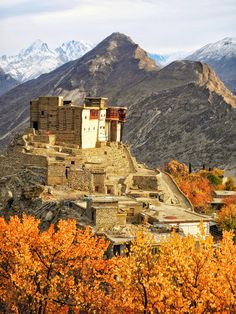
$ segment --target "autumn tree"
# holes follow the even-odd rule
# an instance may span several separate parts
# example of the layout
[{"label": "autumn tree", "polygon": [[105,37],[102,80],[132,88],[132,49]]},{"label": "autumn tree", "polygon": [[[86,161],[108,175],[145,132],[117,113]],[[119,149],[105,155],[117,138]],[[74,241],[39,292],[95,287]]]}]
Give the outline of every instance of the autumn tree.
[{"label": "autumn tree", "polygon": [[193,205],[198,211],[202,211],[206,210],[209,206],[209,205],[212,200],[212,196],[213,188],[210,184],[207,178],[202,177],[194,174],[193,174],[180,181],[179,185],[184,194],[189,198]]},{"label": "autumn tree", "polygon": [[[179,234],[173,233],[167,238],[163,239],[160,245],[158,254],[153,254],[154,237],[144,231],[139,231],[132,244],[129,257],[119,258],[118,267],[119,281],[118,290],[118,298],[123,306],[119,308],[119,313],[158,313],[162,314],[171,313],[203,313],[230,313],[236,310],[235,289],[235,284],[234,277],[236,269],[236,264],[234,260],[236,256],[236,248],[233,244],[232,239],[232,234],[228,233],[224,235],[222,243],[217,249],[211,236],[206,236],[202,226],[200,234],[196,237],[189,235],[183,239]],[[228,258],[227,252],[231,250]]]},{"label": "autumn tree", "polygon": [[174,177],[176,178],[180,176],[184,176],[188,175],[189,171],[188,167],[183,163],[181,163],[175,160],[172,160],[166,164],[165,167],[165,171],[169,173]]},{"label": "autumn tree", "polygon": [[103,257],[108,245],[104,239],[95,237],[89,229],[81,230],[76,228],[76,221],[60,221],[55,231],[53,224],[47,231],[40,233],[38,227],[39,221],[31,217],[24,216],[22,222],[16,217],[11,218],[8,224],[1,217],[0,222],[0,287],[1,291],[0,302],[7,312],[34,313],[41,313],[56,312],[71,309],[87,312],[98,311],[106,313],[109,303],[113,299],[107,297],[109,290],[111,296],[112,283],[115,282],[111,271],[112,261],[106,261]]},{"label": "autumn tree", "polygon": [[234,240],[236,244],[236,203],[229,203],[222,208],[219,213],[218,216],[217,222],[220,229],[223,230],[230,231],[231,229],[234,233]]},{"label": "autumn tree", "polygon": [[225,184],[225,190],[231,191],[235,191],[236,189],[236,184],[235,186],[234,178],[232,177],[228,177],[228,178]]},{"label": "autumn tree", "polygon": [[158,246],[158,253],[153,250],[157,246],[155,233],[151,233],[147,228],[139,229],[133,236],[133,240],[129,249],[124,256],[118,256],[108,260],[103,257],[109,244],[102,238],[96,237],[87,227],[84,231],[77,228],[75,221],[60,221],[57,227],[52,226],[46,231],[40,232],[38,228],[39,221],[31,217],[23,216],[22,220],[13,216],[8,223],[0,217],[0,301],[1,313],[84,313],[123,313],[136,314],[201,313],[236,313],[236,247],[232,241],[233,232],[224,232],[222,240],[216,248],[211,236],[205,234],[202,225],[200,235],[196,237],[189,235],[184,238],[174,232],[161,240]]}]

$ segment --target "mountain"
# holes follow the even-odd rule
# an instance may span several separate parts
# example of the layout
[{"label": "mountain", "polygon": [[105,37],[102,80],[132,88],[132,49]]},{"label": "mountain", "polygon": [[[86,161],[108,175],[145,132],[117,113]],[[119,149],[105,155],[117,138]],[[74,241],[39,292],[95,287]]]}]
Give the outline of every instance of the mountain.
[{"label": "mountain", "polygon": [[148,57],[147,53],[125,35],[115,32],[78,60],[68,62],[55,70],[18,86],[10,91],[0,98],[0,145],[4,148],[8,144],[14,132],[18,132],[28,125],[29,109],[29,101],[41,95],[61,95],[78,103],[82,103],[84,96],[89,93],[94,96],[107,96],[111,104],[128,106],[128,115],[124,135],[124,140],[132,145],[132,149],[138,159],[153,167],[160,165],[174,158],[184,162],[191,162],[193,166],[206,165],[231,168],[235,166],[236,139],[236,99],[218,78],[212,69],[207,65],[200,62],[188,61],[176,61],[161,69],[157,67],[154,61]]},{"label": "mountain", "polygon": [[79,41],[72,40],[64,43],[59,47],[54,50],[57,52],[58,56],[62,63],[63,64],[70,61],[77,59],[84,55],[86,53],[93,48],[93,44],[89,42]]},{"label": "mountain", "polygon": [[5,73],[1,67],[0,68],[0,96],[8,91],[19,84],[19,82],[18,82],[14,79],[8,74]]},{"label": "mountain", "polygon": [[208,44],[195,52],[186,58],[187,60],[201,61],[206,63],[210,65],[215,71],[219,77],[225,84],[225,85],[235,93],[236,93],[236,38],[227,37],[223,39],[214,43]]},{"label": "mountain", "polygon": [[79,58],[92,48],[93,45],[89,42],[69,41],[56,48],[55,50],[49,49],[48,45],[40,40],[36,40],[35,42],[31,44],[28,48],[21,50],[18,55],[12,56],[5,56],[0,57],[0,64],[6,73],[8,73],[17,80],[21,82],[24,82],[38,77],[42,74],[47,73],[53,70],[63,64],[69,61]]}]

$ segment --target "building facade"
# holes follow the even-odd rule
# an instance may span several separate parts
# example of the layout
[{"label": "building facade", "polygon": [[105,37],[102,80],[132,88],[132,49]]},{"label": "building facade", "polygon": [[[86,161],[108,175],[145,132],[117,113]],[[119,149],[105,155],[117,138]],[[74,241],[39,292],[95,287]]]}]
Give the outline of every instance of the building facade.
[{"label": "building facade", "polygon": [[82,148],[92,148],[97,147],[105,142],[121,142],[127,107],[107,107],[107,98],[97,97],[89,97],[85,98],[84,106],[76,106],[70,101],[64,101],[62,96],[54,97],[40,97],[36,100],[32,100],[30,104],[30,126],[37,131],[45,131],[56,135],[56,141],[75,144]]}]

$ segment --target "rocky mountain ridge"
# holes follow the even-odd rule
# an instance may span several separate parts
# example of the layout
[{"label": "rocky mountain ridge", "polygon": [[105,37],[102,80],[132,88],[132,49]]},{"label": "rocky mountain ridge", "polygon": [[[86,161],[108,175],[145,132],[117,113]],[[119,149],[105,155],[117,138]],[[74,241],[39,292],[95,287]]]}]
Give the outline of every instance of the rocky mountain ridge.
[{"label": "rocky mountain ridge", "polygon": [[[114,33],[104,40],[92,50],[79,59],[65,64],[55,70],[36,79],[25,83],[13,89],[0,98],[0,146],[5,147],[14,133],[24,128],[27,124],[29,113],[29,100],[42,95],[61,95],[68,99],[74,100],[77,104],[82,103],[84,97],[88,94],[95,96],[105,96],[109,98],[110,104],[119,105],[124,105],[128,107],[128,115],[124,133],[124,140],[132,145],[132,149],[138,159],[153,167],[160,165],[174,158],[184,162],[190,162],[194,165],[209,165],[232,169],[235,165],[236,111],[236,98],[222,83],[210,67],[200,62],[188,61],[176,61],[161,69],[156,66],[155,62],[148,57],[147,53],[143,50],[128,37],[119,33]],[[12,112],[11,117],[8,112]]]}]

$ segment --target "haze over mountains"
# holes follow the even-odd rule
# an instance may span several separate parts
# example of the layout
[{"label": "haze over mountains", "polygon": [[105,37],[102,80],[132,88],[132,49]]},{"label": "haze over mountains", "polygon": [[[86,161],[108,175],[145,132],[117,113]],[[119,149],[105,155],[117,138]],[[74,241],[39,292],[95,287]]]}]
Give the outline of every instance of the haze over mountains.
[{"label": "haze over mountains", "polygon": [[20,82],[24,82],[28,80],[36,78],[42,74],[47,73],[53,70],[63,64],[72,60],[78,59],[87,52],[92,49],[93,45],[89,42],[78,41],[72,40],[64,43],[60,46],[55,49],[50,49],[46,43],[40,40],[36,40],[27,48],[20,51],[17,55],[13,56],[5,56],[0,57],[0,65],[6,73],[8,73],[14,78]]},{"label": "haze over mountains", "polygon": [[13,78],[12,78],[10,74],[6,74],[0,66],[0,95],[4,94],[4,93],[18,85],[19,85],[19,82]]},{"label": "haze over mountains", "polygon": [[138,159],[152,166],[160,165],[174,158],[183,162],[190,162],[194,165],[199,166],[203,164],[234,169],[236,157],[236,99],[218,78],[210,67],[200,62],[188,61],[176,61],[161,69],[157,67],[154,61],[148,57],[147,53],[128,37],[119,33],[113,33],[93,49],[77,60],[68,62],[55,70],[18,86],[8,92],[0,98],[0,147],[6,147],[14,132],[19,131],[27,126],[29,114],[29,101],[42,95],[62,95],[68,99],[72,99],[81,104],[84,97],[89,93],[94,96],[107,96],[113,105],[124,105],[128,107],[128,119],[126,124],[124,140],[133,145],[132,149]]}]

